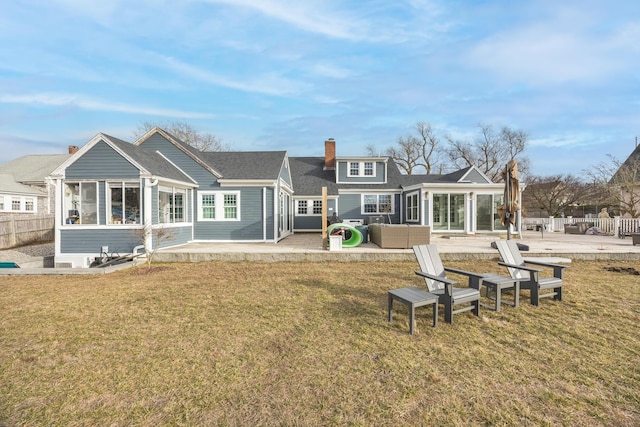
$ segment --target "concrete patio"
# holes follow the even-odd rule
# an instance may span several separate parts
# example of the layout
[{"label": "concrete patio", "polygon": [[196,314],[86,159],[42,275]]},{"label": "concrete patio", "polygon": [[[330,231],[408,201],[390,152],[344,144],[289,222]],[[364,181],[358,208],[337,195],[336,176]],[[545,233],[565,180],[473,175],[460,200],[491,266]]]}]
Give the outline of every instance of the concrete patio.
[{"label": "concrete patio", "polygon": [[[260,261],[267,262],[288,261],[293,262],[316,261],[411,261],[415,259],[411,249],[382,249],[372,243],[363,244],[355,248],[344,248],[339,251],[322,250],[321,233],[298,233],[285,238],[277,243],[192,243],[158,251],[155,256],[155,261],[172,262],[192,262],[216,260],[229,261]],[[511,237],[530,248],[523,256],[530,257],[561,258],[575,260],[640,260],[640,246],[633,246],[631,238],[621,239],[612,236],[580,235],[531,231],[524,231],[522,236]],[[491,247],[491,242],[496,240],[496,236],[441,236],[432,234],[431,243],[437,245],[443,260],[498,259],[498,252]]]}]

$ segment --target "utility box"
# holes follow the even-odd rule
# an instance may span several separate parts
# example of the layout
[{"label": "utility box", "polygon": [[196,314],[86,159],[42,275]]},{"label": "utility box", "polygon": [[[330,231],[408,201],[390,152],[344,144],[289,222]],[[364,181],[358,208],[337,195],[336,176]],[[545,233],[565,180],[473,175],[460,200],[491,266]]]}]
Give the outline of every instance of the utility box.
[{"label": "utility box", "polygon": [[341,251],[342,249],[342,243],[343,239],[341,235],[337,235],[337,236],[332,235],[330,236],[329,237],[329,250],[332,251]]}]

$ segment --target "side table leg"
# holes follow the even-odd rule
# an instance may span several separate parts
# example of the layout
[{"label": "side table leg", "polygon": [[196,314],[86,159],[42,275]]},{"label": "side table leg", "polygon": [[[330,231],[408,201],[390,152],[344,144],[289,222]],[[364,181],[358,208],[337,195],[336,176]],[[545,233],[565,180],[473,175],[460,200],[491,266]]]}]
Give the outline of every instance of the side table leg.
[{"label": "side table leg", "polygon": [[433,327],[436,327],[438,322],[438,304],[437,302],[431,305],[433,305]]},{"label": "side table leg", "polygon": [[410,323],[409,325],[410,331],[410,335],[413,335],[414,331],[414,316],[415,308],[413,303],[410,303],[408,304],[409,308],[409,319]]}]

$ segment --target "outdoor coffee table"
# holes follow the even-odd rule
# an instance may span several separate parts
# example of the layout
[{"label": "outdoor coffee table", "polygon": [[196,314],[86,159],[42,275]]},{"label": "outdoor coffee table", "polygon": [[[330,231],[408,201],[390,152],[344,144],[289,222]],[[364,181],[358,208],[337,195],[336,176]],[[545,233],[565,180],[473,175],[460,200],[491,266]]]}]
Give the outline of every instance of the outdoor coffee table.
[{"label": "outdoor coffee table", "polygon": [[414,329],[414,316],[415,308],[427,305],[433,305],[433,327],[437,327],[438,309],[438,296],[419,288],[413,287],[406,287],[388,291],[388,319],[390,323],[392,320],[392,311],[393,301],[397,300],[408,306],[409,311],[410,329],[410,334],[413,335]]},{"label": "outdoor coffee table", "polygon": [[[481,286],[486,286],[486,294],[489,299],[495,300],[495,306],[482,303],[480,304],[499,313],[501,304],[505,303],[517,308],[519,304],[520,280],[491,273],[486,273],[482,275],[481,282]],[[502,302],[502,291],[514,289],[514,299],[513,303]],[[490,296],[490,289],[495,293],[495,297]]]}]

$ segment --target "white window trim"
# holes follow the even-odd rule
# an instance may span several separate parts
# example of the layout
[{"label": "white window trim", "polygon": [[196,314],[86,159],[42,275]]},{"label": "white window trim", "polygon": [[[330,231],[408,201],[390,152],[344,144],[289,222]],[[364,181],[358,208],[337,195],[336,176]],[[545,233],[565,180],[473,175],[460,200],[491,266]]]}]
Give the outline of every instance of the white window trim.
[{"label": "white window trim", "polygon": [[[198,191],[197,210],[197,220],[203,222],[237,222],[241,220],[241,191]],[[215,218],[204,218],[202,208],[202,195],[215,195]],[[237,214],[236,218],[224,218],[224,195],[236,195],[236,202],[237,200],[236,208]]]},{"label": "white window trim", "polygon": [[[376,161],[371,161],[366,160],[364,161],[347,161],[347,177],[358,177],[375,178],[377,174]],[[366,175],[365,173],[365,163],[372,163],[372,175]],[[351,166],[354,162],[358,164],[358,174],[352,174]]]},{"label": "white window trim", "polygon": [[[62,216],[63,226],[78,227],[93,227],[100,226],[101,211],[100,188],[99,181],[91,180],[71,180],[63,183],[63,195],[62,199],[63,205],[63,214]],[[67,223],[69,209],[66,203],[71,196],[66,194],[67,185],[71,184],[78,184],[80,191],[77,210],[81,217],[84,209],[83,206],[84,203],[81,197],[83,186],[90,185],[94,185],[96,193],[96,223],[83,223],[81,219],[80,222],[72,224]]]},{"label": "white window trim", "polygon": [[183,217],[181,221],[173,221],[161,222],[159,217],[163,214],[160,211],[160,206],[158,206],[158,224],[166,226],[174,224],[185,224],[189,223],[189,192],[186,188],[178,187],[173,187],[162,185],[158,187],[158,205],[160,202],[160,192],[170,193],[174,199],[174,205],[175,203],[175,195],[179,193],[183,195],[183,203],[182,207],[183,211]]},{"label": "white window trim", "polygon": [[[295,212],[296,216],[302,217],[313,216],[321,216],[321,212],[319,213],[315,213],[313,212],[314,204],[315,201],[320,201],[320,199],[299,199],[295,201]],[[299,209],[298,208],[301,203],[305,203],[307,208],[307,212],[308,213],[304,214],[299,213]]]},{"label": "white window trim", "polygon": [[[376,215],[389,214],[393,215],[396,211],[395,206],[395,198],[393,194],[387,193],[365,193],[361,195],[361,215]],[[376,205],[376,212],[365,212],[365,196],[376,196],[377,200]],[[380,202],[379,200],[380,196],[389,196],[391,200],[391,212],[379,212],[380,206]]]},{"label": "white window trim", "polygon": [[142,212],[142,190],[139,181],[128,181],[124,180],[122,181],[113,180],[105,182],[105,188],[106,196],[105,194],[106,210],[106,225],[111,226],[131,225],[136,223],[126,223],[123,216],[121,223],[117,223],[112,221],[112,205],[111,189],[116,185],[119,185],[122,190],[122,204],[123,214],[124,216],[125,202],[125,189],[127,184],[136,184],[138,189],[138,201],[139,217],[143,219]]},{"label": "white window trim", "polygon": [[[419,192],[413,192],[406,195],[405,198],[406,209],[407,217],[407,221],[419,221],[420,213],[420,207]],[[409,204],[409,200],[413,198],[415,198],[416,202],[415,206]],[[411,217],[413,208],[415,208],[415,213],[416,217]]]}]

